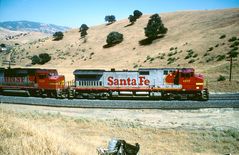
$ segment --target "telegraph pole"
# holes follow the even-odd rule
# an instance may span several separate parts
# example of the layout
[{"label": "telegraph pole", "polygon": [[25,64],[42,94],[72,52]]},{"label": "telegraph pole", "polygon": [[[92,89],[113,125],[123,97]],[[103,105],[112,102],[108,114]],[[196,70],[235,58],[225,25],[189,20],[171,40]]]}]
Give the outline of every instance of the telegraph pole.
[{"label": "telegraph pole", "polygon": [[232,56],[230,56],[230,71],[229,80],[231,83],[232,73]]},{"label": "telegraph pole", "polygon": [[[232,75],[232,65],[233,61],[234,61],[238,60],[236,58],[238,54],[237,49],[236,50],[235,49],[231,50],[229,53],[228,51],[228,56],[229,60],[226,61],[230,61],[230,67],[229,80],[231,83]],[[233,59],[234,58],[236,59]]]},{"label": "telegraph pole", "polygon": [[11,69],[11,65],[15,65],[15,63],[11,63],[11,61],[3,61],[3,64],[7,64],[8,65],[8,69]]}]

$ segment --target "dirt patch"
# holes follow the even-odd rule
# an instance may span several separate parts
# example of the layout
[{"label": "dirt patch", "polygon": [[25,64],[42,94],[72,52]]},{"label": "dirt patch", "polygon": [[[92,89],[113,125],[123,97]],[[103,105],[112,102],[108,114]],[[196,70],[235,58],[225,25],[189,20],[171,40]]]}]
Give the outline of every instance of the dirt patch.
[{"label": "dirt patch", "polygon": [[234,128],[239,130],[239,109],[235,108],[224,108],[220,109],[214,108],[209,109],[189,110],[136,110],[114,109],[99,109],[77,108],[61,108],[38,106],[14,105],[3,104],[2,106],[9,109],[13,109],[19,112],[33,112],[46,113],[59,114],[67,116],[76,117],[74,118],[81,117],[89,119],[97,119],[107,121],[115,120],[113,121],[132,122],[151,127],[160,128],[171,128],[194,129],[213,129],[211,128],[223,129]]}]

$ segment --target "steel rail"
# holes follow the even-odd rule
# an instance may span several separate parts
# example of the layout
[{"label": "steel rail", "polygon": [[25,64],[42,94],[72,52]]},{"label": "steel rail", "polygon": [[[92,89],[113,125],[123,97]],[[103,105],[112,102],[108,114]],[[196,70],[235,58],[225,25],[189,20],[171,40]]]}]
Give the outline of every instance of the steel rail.
[{"label": "steel rail", "polygon": [[229,95],[225,94],[221,95],[220,93],[219,98],[217,94],[210,98],[210,100],[206,101],[192,101],[188,100],[184,101],[179,101],[175,100],[169,101],[159,100],[161,101],[155,100],[104,100],[82,99],[65,99],[43,98],[29,97],[9,96],[0,96],[0,103],[11,104],[18,104],[33,105],[46,106],[63,107],[86,108],[96,108],[119,109],[189,109],[212,108],[239,108],[239,101],[238,94],[231,94]]}]

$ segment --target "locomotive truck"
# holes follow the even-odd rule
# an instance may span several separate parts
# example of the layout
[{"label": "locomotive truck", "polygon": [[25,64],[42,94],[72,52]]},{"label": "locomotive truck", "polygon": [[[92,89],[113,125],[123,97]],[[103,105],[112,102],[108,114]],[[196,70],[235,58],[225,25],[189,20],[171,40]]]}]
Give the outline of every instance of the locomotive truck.
[{"label": "locomotive truck", "polygon": [[158,99],[181,99],[204,100],[208,100],[208,90],[204,84],[204,78],[201,74],[196,74],[193,68],[141,68],[137,70],[128,70],[116,71],[114,68],[109,71],[99,69],[95,70],[89,69],[78,69],[73,72],[75,79],[72,85],[67,85],[67,84],[63,75],[58,75],[57,70],[53,69],[27,68],[7,68],[9,69],[0,68],[0,93],[25,93],[29,96],[54,97],[55,98],[96,98],[107,99],[124,97],[131,98],[138,97]]}]

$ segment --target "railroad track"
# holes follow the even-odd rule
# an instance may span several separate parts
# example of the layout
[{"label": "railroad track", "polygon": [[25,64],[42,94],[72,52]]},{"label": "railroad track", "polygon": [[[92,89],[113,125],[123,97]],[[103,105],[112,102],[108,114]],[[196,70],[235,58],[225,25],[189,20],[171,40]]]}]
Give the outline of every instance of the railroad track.
[{"label": "railroad track", "polygon": [[11,104],[17,104],[34,105],[47,106],[64,107],[87,108],[101,108],[124,109],[188,109],[211,108],[239,108],[239,94],[213,94],[209,96],[211,98],[207,101],[179,101],[175,100],[171,101],[165,101],[159,100],[161,101],[151,100],[109,100],[75,99],[71,99],[73,100],[65,99],[42,98],[30,97],[4,96],[0,96],[0,103]]}]

